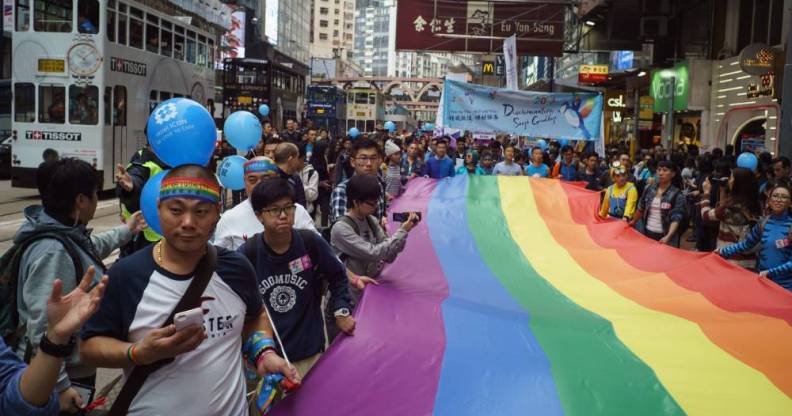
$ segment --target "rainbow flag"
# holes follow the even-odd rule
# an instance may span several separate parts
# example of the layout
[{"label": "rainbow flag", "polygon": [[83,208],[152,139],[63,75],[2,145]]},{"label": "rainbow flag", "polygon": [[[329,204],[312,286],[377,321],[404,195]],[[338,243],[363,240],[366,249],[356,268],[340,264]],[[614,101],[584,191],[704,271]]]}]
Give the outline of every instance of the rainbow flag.
[{"label": "rainbow flag", "polygon": [[461,177],[436,182],[420,179],[412,181],[405,194],[394,202],[392,212],[419,210],[425,219],[410,235],[405,251],[383,273],[381,286],[367,288],[355,312],[357,327],[355,336],[338,338],[306,378],[301,390],[275,407],[275,415],[719,415],[792,415],[792,294],[763,278],[732,265],[712,253],[685,252],[646,239],[622,222],[599,220],[596,215],[600,195],[561,181],[520,177]]}]

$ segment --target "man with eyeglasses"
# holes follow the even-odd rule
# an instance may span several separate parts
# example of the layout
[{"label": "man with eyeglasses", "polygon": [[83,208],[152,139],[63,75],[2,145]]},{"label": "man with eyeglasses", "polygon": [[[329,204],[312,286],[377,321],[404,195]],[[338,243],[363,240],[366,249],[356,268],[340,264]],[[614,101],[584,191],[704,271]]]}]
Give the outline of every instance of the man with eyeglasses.
[{"label": "man with eyeglasses", "polygon": [[[213,243],[218,246],[231,250],[235,250],[245,242],[248,237],[264,231],[263,225],[258,219],[253,210],[249,198],[229,210],[224,212],[216,228]],[[278,177],[278,168],[270,158],[260,156],[252,159],[245,163],[244,168],[245,194],[251,195],[255,186],[260,182]],[[313,221],[306,209],[298,204],[295,209],[295,217],[294,228],[309,230],[317,232]]]},{"label": "man with eyeglasses", "polygon": [[[256,185],[249,199],[253,210],[264,228],[264,232],[253,236],[237,250],[249,258],[256,271],[258,290],[264,304],[267,308],[283,343],[283,351],[290,359],[300,374],[304,376],[318,360],[325,346],[324,323],[321,306],[323,291],[323,279],[327,280],[330,292],[328,303],[338,328],[350,336],[354,332],[355,321],[351,314],[352,303],[345,269],[328,244],[316,233],[293,229],[296,207],[293,190],[285,179],[278,178],[264,181]],[[322,279],[316,271],[321,270]]]},{"label": "man with eyeglasses", "polygon": [[[355,171],[354,175],[369,175],[377,177],[379,167],[381,160],[379,146],[373,140],[367,139],[358,139],[353,143],[350,162],[353,164]],[[349,178],[336,186],[331,195],[330,222],[334,223],[347,212],[347,186]],[[384,187],[379,180],[382,191],[378,200],[378,207],[373,215],[380,221],[384,220],[386,212],[386,207],[384,199]]]}]

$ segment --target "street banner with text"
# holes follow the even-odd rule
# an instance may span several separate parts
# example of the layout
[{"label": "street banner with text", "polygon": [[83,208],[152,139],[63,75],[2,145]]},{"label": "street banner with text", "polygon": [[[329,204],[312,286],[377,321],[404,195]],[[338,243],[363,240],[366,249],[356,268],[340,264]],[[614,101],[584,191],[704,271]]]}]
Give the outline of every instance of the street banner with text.
[{"label": "street banner with text", "polygon": [[504,52],[506,77],[506,88],[514,90],[518,90],[517,65],[516,35],[513,35],[504,40],[503,48]]},{"label": "street banner with text", "polygon": [[442,126],[481,132],[499,132],[525,136],[530,136],[572,140],[596,140],[600,137],[603,103],[602,95],[595,93],[545,93],[497,88],[445,80],[442,101],[444,108]]}]

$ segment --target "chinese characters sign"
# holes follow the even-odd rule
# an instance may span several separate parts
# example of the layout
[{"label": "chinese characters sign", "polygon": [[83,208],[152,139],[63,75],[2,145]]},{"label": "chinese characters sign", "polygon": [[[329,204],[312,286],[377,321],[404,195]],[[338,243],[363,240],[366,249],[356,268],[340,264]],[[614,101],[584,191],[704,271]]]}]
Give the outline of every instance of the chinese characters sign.
[{"label": "chinese characters sign", "polygon": [[503,40],[513,35],[517,37],[517,53],[524,54],[546,56],[561,56],[564,36],[564,23],[565,7],[561,5],[531,4],[504,1],[498,2],[446,0],[398,0],[397,7],[396,50],[450,51],[455,52],[501,52]]},{"label": "chinese characters sign", "polygon": [[582,84],[596,84],[600,83],[607,82],[608,78],[609,70],[608,65],[582,65],[580,66],[578,82]]}]

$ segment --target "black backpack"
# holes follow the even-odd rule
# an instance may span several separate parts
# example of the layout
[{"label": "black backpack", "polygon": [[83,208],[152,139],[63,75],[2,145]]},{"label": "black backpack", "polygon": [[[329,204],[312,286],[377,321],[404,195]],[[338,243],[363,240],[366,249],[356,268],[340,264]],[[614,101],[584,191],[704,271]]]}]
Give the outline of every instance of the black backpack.
[{"label": "black backpack", "polygon": [[58,240],[63,246],[73,262],[76,280],[78,285],[84,273],[84,269],[78,253],[72,241],[66,235],[56,232],[43,232],[32,235],[22,242],[14,245],[4,253],[0,259],[0,333],[8,346],[16,349],[23,329],[19,327],[19,317],[17,301],[18,279],[21,259],[26,249],[35,241],[48,238]]}]

